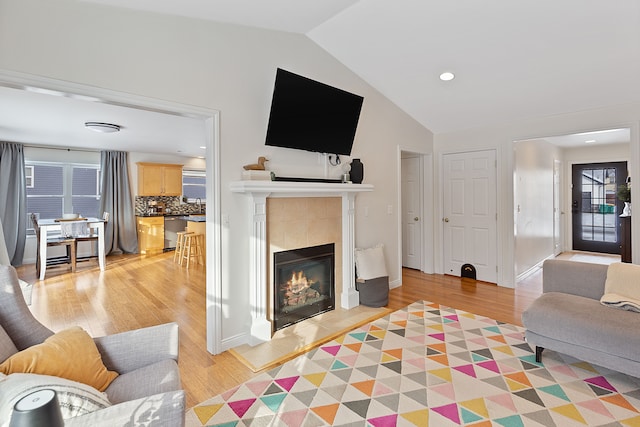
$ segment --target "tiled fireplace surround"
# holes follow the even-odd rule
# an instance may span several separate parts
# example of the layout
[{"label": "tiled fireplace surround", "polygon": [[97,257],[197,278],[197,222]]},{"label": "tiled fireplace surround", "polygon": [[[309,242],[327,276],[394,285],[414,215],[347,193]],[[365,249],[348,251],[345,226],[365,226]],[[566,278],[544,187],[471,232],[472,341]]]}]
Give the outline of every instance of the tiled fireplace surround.
[{"label": "tiled fireplace surround", "polygon": [[250,269],[251,278],[250,291],[252,314],[251,337],[250,344],[254,345],[271,340],[272,328],[271,324],[273,277],[273,253],[280,251],[329,243],[335,243],[335,287],[336,303],[344,309],[350,309],[359,305],[358,293],[355,289],[354,264],[354,233],[355,197],[360,192],[373,190],[373,186],[364,184],[317,183],[306,182],[238,181],[231,184],[231,191],[251,196],[251,213],[252,217]]}]

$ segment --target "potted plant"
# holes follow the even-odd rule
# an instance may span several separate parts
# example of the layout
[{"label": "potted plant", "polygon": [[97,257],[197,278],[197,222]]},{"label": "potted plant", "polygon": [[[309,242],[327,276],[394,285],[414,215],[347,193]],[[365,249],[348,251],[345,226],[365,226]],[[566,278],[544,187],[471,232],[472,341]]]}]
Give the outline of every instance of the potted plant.
[{"label": "potted plant", "polygon": [[620,216],[624,217],[625,216],[630,216],[631,214],[630,204],[631,200],[631,189],[627,184],[623,184],[618,186],[617,192],[617,196],[619,200],[623,201],[625,205],[622,213]]}]

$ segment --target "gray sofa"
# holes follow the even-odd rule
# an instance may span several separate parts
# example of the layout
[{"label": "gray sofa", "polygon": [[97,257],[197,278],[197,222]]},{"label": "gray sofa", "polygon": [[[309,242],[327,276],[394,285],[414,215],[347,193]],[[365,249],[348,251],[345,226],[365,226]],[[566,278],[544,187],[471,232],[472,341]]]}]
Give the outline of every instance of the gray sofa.
[{"label": "gray sofa", "polygon": [[[184,426],[185,396],[181,386],[177,361],[178,357],[178,324],[170,323],[102,337],[94,339],[103,363],[107,368],[120,374],[107,388],[105,392],[112,406],[66,420],[64,426],[131,426],[136,425],[159,426]],[[23,298],[17,276],[13,267],[0,264],[0,363],[12,354],[42,342],[55,333],[37,321],[30,311]]]},{"label": "gray sofa", "polygon": [[526,341],[536,347],[536,360],[540,363],[543,349],[547,348],[591,363],[640,378],[640,313],[627,311],[602,305],[599,300],[603,296],[608,266],[604,265],[561,260],[546,260],[543,266],[543,293],[522,315]]}]

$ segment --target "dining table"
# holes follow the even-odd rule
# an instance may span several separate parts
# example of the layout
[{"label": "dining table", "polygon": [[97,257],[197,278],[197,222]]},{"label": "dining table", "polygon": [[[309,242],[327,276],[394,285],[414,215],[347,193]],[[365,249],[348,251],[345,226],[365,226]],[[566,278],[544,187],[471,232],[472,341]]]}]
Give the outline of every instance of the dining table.
[{"label": "dining table", "polygon": [[[62,224],[66,221],[63,219],[39,219],[38,224],[40,231],[40,240],[38,243],[40,246],[40,273],[39,280],[44,280],[47,260],[47,239],[48,235],[58,234],[62,229]],[[99,266],[101,271],[105,271],[105,256],[104,227],[106,219],[89,217],[88,218],[76,219],[72,221],[82,221],[86,223],[89,230],[94,230],[98,236],[98,258]]]}]

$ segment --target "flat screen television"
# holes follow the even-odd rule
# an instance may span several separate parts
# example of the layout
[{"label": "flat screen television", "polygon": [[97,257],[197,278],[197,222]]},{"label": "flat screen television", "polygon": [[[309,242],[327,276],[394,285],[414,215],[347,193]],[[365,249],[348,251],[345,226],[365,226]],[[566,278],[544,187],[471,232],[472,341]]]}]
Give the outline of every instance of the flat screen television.
[{"label": "flat screen television", "polygon": [[278,68],[274,88],[265,145],[283,147],[330,154],[350,155],[364,98],[354,94],[285,70]]}]

